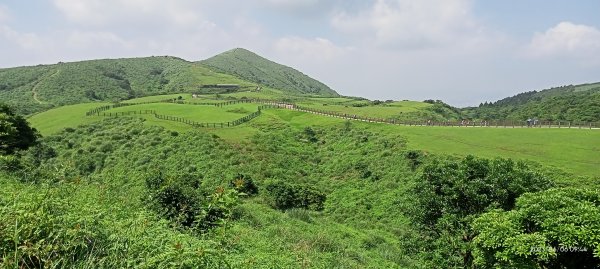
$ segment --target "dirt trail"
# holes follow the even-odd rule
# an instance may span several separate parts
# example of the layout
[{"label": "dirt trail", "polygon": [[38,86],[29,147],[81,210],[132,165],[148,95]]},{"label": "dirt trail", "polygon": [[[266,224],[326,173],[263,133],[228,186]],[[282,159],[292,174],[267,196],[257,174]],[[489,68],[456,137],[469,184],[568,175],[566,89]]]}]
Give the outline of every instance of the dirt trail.
[{"label": "dirt trail", "polygon": [[59,74],[61,70],[57,70],[57,71],[50,75],[45,74],[36,82],[32,89],[32,95],[34,100],[39,104],[43,104],[45,103],[40,100],[39,99],[37,95],[37,89],[40,83],[44,80],[55,76]]}]

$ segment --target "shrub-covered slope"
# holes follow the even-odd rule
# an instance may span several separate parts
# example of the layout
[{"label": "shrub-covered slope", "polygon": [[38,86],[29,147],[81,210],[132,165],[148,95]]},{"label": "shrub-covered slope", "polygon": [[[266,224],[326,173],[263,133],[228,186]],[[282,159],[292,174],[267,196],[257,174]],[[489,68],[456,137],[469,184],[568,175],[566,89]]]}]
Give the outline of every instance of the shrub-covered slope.
[{"label": "shrub-covered slope", "polygon": [[279,64],[264,58],[250,51],[241,48],[237,48],[225,52],[205,60],[201,61],[202,64],[220,72],[233,75],[246,80],[288,92],[306,94],[311,94],[325,96],[337,96],[338,94],[326,85],[290,67]]},{"label": "shrub-covered slope", "polygon": [[234,83],[243,86],[253,86],[253,83],[246,82],[225,74],[219,74],[199,65],[173,57],[148,57],[142,58],[97,60],[49,65],[0,69],[0,99],[17,109],[20,114],[29,114],[45,110],[52,107],[94,101],[117,101],[136,97],[174,92],[196,92],[202,90],[201,86],[223,83]]},{"label": "shrub-covered slope", "polygon": [[467,115],[473,118],[486,119],[504,119],[525,120],[531,118],[536,118],[542,120],[585,121],[600,121],[600,83],[594,83],[592,84],[572,85],[553,88],[541,91],[532,91],[523,93],[494,102],[490,103],[484,103],[475,108],[467,108],[463,110]]}]

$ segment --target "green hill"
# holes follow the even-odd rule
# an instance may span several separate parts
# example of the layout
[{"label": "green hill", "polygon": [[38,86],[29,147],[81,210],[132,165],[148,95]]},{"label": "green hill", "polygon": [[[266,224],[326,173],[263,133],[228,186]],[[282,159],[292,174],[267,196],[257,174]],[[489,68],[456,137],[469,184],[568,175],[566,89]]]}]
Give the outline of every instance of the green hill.
[{"label": "green hill", "polygon": [[216,71],[233,75],[242,79],[254,82],[259,84],[288,92],[296,93],[311,94],[323,96],[339,96],[336,92],[324,84],[290,67],[279,64],[264,58],[250,51],[240,48],[236,48],[202,61],[200,63]]},{"label": "green hill", "polygon": [[466,108],[462,110],[470,117],[481,119],[504,119],[525,120],[529,118],[536,118],[542,120],[590,121],[600,121],[600,83],[593,83],[591,84],[571,85],[552,88],[540,91],[532,91],[526,92],[491,103],[484,103],[477,107]]},{"label": "green hill", "polygon": [[256,87],[254,83],[244,81],[229,75],[216,73],[202,66],[178,58],[165,56],[166,57],[156,57],[121,59],[96,60],[4,69],[0,69],[0,98],[15,108],[22,114],[29,114],[46,110],[52,107],[95,101],[118,101],[136,97],[169,93],[210,91],[202,86],[227,83],[240,85],[240,89]]}]

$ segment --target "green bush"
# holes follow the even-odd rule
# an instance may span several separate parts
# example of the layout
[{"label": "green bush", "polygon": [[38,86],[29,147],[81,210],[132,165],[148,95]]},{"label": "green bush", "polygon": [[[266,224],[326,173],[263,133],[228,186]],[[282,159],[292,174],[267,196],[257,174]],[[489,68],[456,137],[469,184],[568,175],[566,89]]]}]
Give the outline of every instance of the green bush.
[{"label": "green bush", "polygon": [[8,155],[0,155],[0,171],[13,172],[14,172],[22,168],[20,160],[16,156]]},{"label": "green bush", "polygon": [[497,210],[482,215],[474,221],[473,227],[477,234],[474,240],[475,252],[475,264],[484,268],[598,268],[600,264],[600,243],[597,238],[600,233],[600,195],[597,191],[574,189],[553,189],[537,193],[529,193],[518,198],[515,209],[509,211]]},{"label": "green bush", "polygon": [[258,194],[258,188],[254,182],[251,177],[245,175],[239,174],[235,177],[235,179],[230,181],[229,185],[233,188],[239,192],[249,196],[253,196],[257,194]]},{"label": "green bush", "polygon": [[170,177],[165,176],[162,172],[158,172],[146,177],[146,185],[148,192],[147,200],[151,208],[162,215],[169,220],[176,226],[187,228],[201,232],[206,232],[212,228],[222,224],[232,217],[233,211],[238,202],[238,192],[234,190],[226,190],[219,186],[213,193],[203,188],[200,181],[191,175],[178,175]]},{"label": "green bush", "polygon": [[326,199],[326,195],[316,189],[306,185],[295,184],[293,185],[279,181],[268,184],[266,188],[268,195],[268,199],[272,207],[276,209],[285,210],[293,208],[301,208],[313,210],[322,210]]},{"label": "green bush", "polygon": [[451,160],[436,160],[424,167],[422,173],[413,190],[417,203],[412,212],[413,220],[427,233],[431,234],[428,254],[433,266],[440,267],[472,267],[473,259],[471,249],[474,235],[469,226],[472,220],[479,215],[491,209],[498,208],[508,210],[514,207],[517,197],[528,192],[534,192],[547,189],[553,185],[546,177],[533,171],[526,165],[520,162],[516,163],[509,159],[495,159],[491,160],[468,156],[459,161]]}]

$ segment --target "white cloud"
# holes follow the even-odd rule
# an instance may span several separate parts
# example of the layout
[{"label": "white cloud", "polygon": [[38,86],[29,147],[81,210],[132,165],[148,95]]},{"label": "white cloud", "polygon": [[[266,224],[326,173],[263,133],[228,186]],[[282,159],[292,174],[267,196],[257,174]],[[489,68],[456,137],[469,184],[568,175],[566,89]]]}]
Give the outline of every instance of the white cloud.
[{"label": "white cloud", "polygon": [[261,0],[269,4],[277,7],[293,9],[302,8],[312,7],[324,1],[316,0]]},{"label": "white cloud", "polygon": [[11,13],[9,9],[5,6],[0,4],[0,22],[2,22],[7,21],[11,19]]},{"label": "white cloud", "polygon": [[284,37],[277,40],[274,46],[277,52],[281,54],[292,56],[296,58],[302,59],[305,61],[326,61],[336,57],[341,56],[345,53],[351,51],[353,48],[345,47],[341,47],[337,46],[328,39],[322,38],[307,39],[299,37]]},{"label": "white cloud", "polygon": [[99,47],[109,47],[114,48],[116,47],[130,49],[134,48],[133,42],[127,41],[118,36],[114,33],[110,32],[87,32],[75,31],[70,33],[66,41],[67,45],[78,48],[84,49],[92,47],[98,48]]},{"label": "white cloud", "polygon": [[16,31],[8,26],[0,25],[0,38],[4,39],[5,41],[1,43],[7,42],[15,44],[22,49],[28,50],[41,48],[42,46],[41,38],[37,35],[33,33],[23,33]]},{"label": "white cloud", "polygon": [[76,0],[53,0],[54,5],[70,20],[81,24],[102,26],[107,25],[117,25],[126,26],[125,23],[129,23],[139,25],[156,25],[164,23],[181,26],[192,25],[203,22],[198,7],[201,1],[184,0],[180,1],[144,0],[88,0],[84,1]]},{"label": "white cloud", "polygon": [[600,62],[600,30],[591,26],[576,24],[569,22],[562,22],[542,33],[535,33],[526,51],[529,55],[535,57],[574,57],[586,61],[595,61]]},{"label": "white cloud", "polygon": [[322,15],[330,11],[330,8],[334,5],[334,1],[328,0],[254,0],[254,2],[264,7],[274,10],[279,13],[284,12],[290,15],[298,17],[314,17]]},{"label": "white cloud", "polygon": [[483,29],[472,16],[471,12],[472,0],[422,0],[418,1],[406,0],[376,0],[372,7],[356,14],[350,14],[343,11],[336,14],[331,21],[334,28],[346,33],[352,33],[364,39],[375,41],[376,45],[383,47],[418,49],[442,46],[471,44],[481,38]]}]

